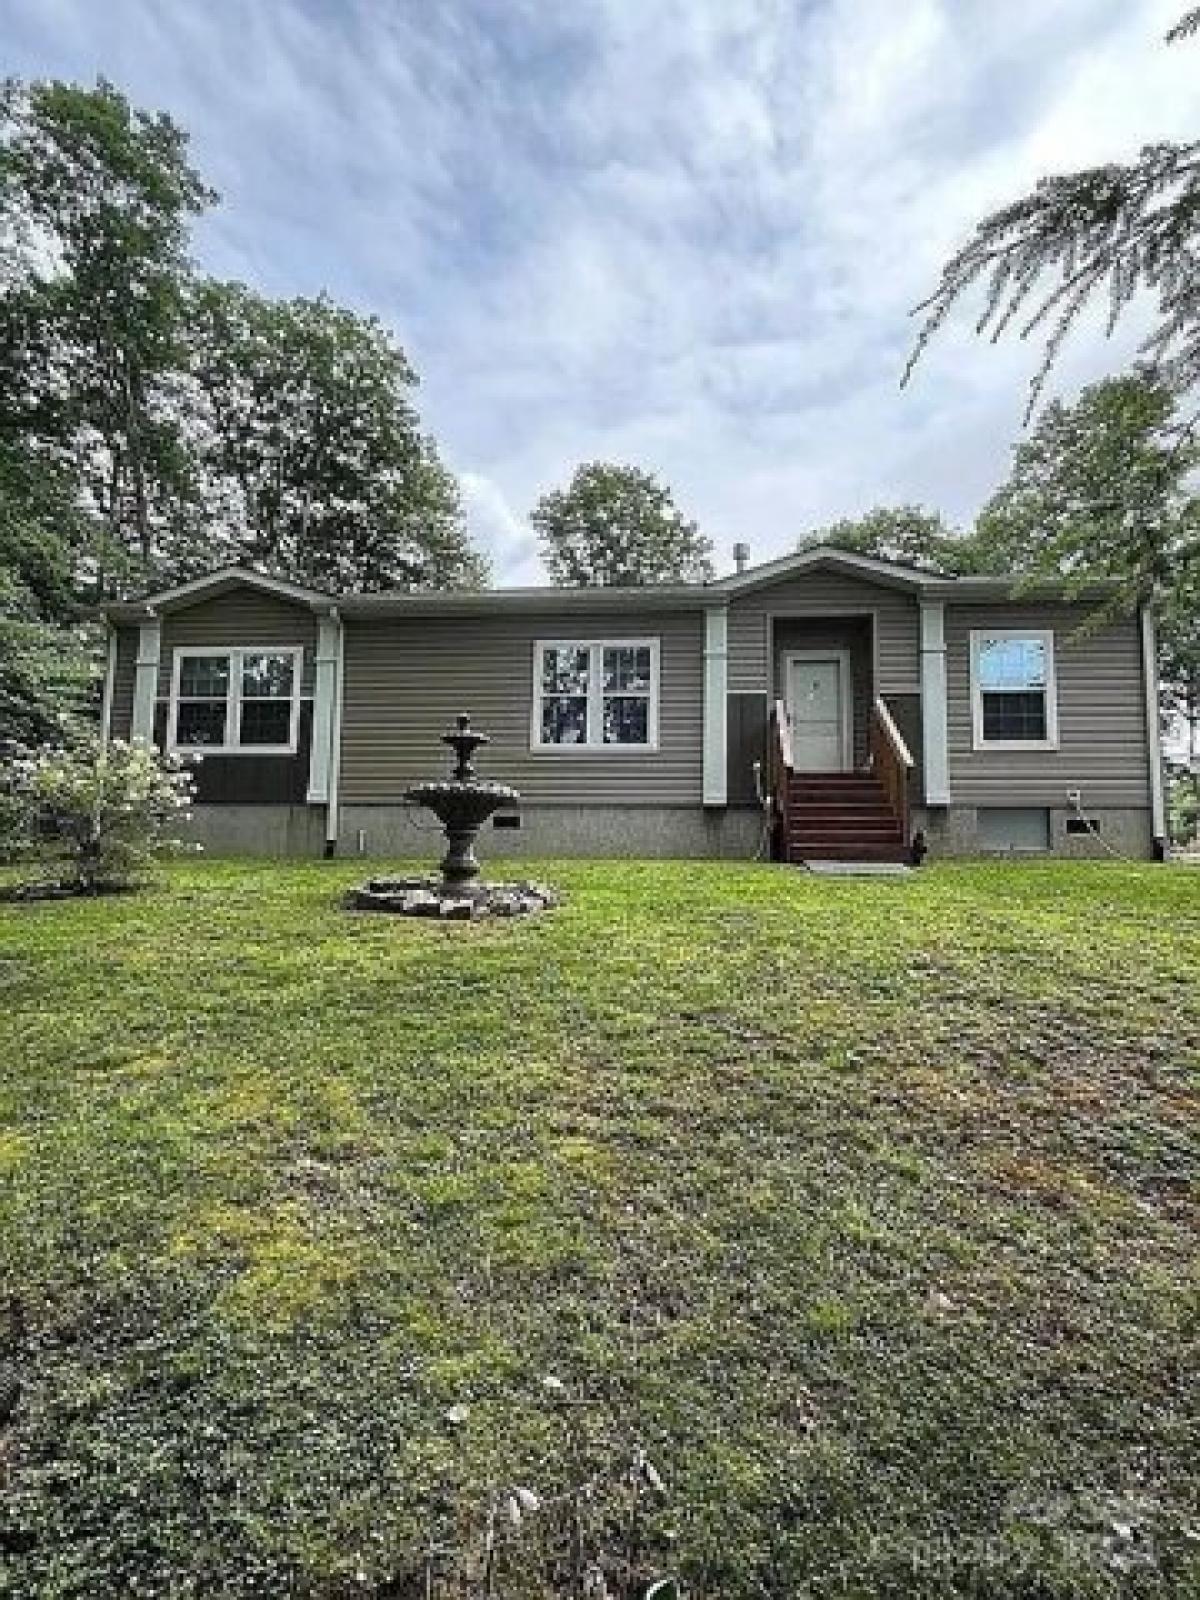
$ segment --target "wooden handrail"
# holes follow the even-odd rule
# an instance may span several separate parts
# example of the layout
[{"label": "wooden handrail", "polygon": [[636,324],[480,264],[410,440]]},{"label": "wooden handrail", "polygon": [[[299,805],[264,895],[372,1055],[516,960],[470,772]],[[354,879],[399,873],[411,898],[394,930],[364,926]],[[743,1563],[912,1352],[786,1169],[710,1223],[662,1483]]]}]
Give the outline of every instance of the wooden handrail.
[{"label": "wooden handrail", "polygon": [[793,754],[791,721],[784,701],[776,698],[771,710],[768,749],[768,790],[772,812],[779,840],[786,841],[788,835],[790,790],[790,780],[793,770]]},{"label": "wooden handrail", "polygon": [[883,699],[877,696],[872,709],[869,740],[872,766],[884,789],[893,813],[901,827],[903,840],[907,843],[909,827],[908,776],[914,764],[912,756]]}]

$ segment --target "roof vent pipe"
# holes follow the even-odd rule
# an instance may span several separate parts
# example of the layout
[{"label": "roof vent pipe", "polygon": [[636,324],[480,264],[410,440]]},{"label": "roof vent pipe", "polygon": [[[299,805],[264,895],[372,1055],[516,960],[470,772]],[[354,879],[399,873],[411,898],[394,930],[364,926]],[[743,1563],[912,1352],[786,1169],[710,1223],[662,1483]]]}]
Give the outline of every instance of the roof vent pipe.
[{"label": "roof vent pipe", "polygon": [[750,550],[749,545],[743,542],[738,542],[733,545],[733,557],[737,573],[743,573],[748,567],[750,558]]}]

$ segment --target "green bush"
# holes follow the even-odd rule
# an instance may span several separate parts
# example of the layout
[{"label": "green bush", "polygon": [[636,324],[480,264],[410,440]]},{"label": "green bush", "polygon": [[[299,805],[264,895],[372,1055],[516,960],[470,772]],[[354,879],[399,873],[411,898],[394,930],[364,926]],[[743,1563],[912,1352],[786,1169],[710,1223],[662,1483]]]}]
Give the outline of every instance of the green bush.
[{"label": "green bush", "polygon": [[191,774],[177,758],[163,756],[148,746],[115,740],[104,746],[94,741],[82,747],[11,755],[0,764],[0,853],[11,859],[31,858],[52,867],[58,883],[76,893],[95,893],[130,885],[141,868],[157,854],[183,846],[173,833],[174,826],[188,817],[194,786]]}]

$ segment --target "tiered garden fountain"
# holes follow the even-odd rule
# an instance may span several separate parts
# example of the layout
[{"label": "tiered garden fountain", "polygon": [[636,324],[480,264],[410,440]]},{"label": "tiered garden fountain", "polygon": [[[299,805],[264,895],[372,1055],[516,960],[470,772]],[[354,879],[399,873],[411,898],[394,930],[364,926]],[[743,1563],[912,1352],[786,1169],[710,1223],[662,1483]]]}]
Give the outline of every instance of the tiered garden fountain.
[{"label": "tiered garden fountain", "polygon": [[440,877],[374,878],[351,893],[350,903],[355,909],[466,920],[486,916],[516,916],[543,910],[558,903],[553,890],[532,882],[487,884],[480,880],[480,864],[474,848],[482,824],[498,810],[515,807],[521,799],[516,788],[478,778],[472,759],[478,748],[491,742],[487,735],[471,729],[469,715],[459,714],[454,730],[442,735],[442,742],[454,750],[457,762],[449,779],[422,783],[405,791],[405,800],[433,811],[443,826],[447,842]]}]

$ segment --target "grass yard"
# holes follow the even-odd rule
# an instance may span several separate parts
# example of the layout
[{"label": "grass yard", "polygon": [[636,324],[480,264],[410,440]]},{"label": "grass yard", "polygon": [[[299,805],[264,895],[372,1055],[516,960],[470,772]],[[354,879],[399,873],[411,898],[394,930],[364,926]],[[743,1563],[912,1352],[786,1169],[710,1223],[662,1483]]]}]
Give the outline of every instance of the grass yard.
[{"label": "grass yard", "polygon": [[13,1597],[433,1597],[641,1596],[656,1577],[677,1574],[690,1598],[1183,1596],[1200,1592],[1196,1335],[1196,1071],[1200,1056],[1200,874],[1114,865],[936,866],[909,880],[824,880],[743,864],[544,864],[570,898],[558,912],[526,923],[451,927],[348,915],[338,905],[360,864],[210,863],[174,867],[139,898],[0,908],[0,1266],[13,1309],[0,1331],[22,1373],[23,1397],[0,1441],[0,1594]]}]

